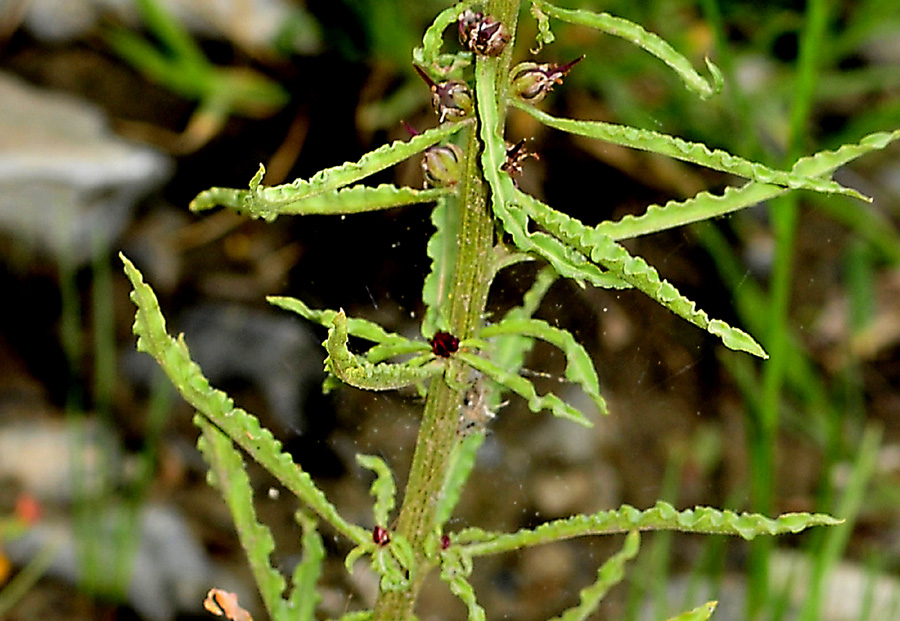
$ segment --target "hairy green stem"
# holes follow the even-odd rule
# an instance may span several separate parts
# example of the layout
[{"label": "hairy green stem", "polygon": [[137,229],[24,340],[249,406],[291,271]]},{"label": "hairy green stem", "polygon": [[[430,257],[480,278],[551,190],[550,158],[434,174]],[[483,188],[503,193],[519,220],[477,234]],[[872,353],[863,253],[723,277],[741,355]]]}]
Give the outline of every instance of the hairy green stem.
[{"label": "hairy green stem", "polygon": [[[467,370],[459,361],[451,360],[448,375],[452,382],[436,378],[430,384],[405,495],[396,528],[397,533],[407,538],[416,553],[417,571],[407,591],[382,591],[377,600],[373,617],[375,621],[395,621],[413,618],[416,599],[424,579],[432,564],[426,556],[427,539],[436,533],[439,527],[437,511],[453,447],[458,440],[459,408],[463,398]],[[445,308],[451,332],[461,340],[474,337],[483,315],[492,274],[493,260],[494,225],[487,197],[487,187],[479,165],[481,147],[476,126],[466,130],[465,155],[465,170],[460,189],[460,203],[459,252]],[[500,20],[514,37],[519,6],[518,0],[490,0],[485,8],[487,13]],[[503,78],[508,74],[512,45],[511,40],[503,56]]]}]

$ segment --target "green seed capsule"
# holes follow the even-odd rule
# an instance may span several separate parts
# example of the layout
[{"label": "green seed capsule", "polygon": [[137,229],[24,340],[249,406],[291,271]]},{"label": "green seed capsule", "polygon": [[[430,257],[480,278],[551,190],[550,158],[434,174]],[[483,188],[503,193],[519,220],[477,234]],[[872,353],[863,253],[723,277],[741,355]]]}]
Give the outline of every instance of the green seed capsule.
[{"label": "green seed capsule", "polygon": [[431,146],[423,153],[422,166],[426,188],[433,187],[448,187],[456,184],[460,177],[463,154],[461,149],[453,144]]}]

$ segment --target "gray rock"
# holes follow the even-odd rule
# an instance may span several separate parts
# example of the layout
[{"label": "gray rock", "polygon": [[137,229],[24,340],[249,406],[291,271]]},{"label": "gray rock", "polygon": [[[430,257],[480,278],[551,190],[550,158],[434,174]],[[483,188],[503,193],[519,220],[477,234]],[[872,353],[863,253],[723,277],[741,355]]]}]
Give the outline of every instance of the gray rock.
[{"label": "gray rock", "polygon": [[136,202],[167,179],[172,169],[170,159],[155,150],[128,142],[112,134],[102,111],[95,106],[66,95],[36,88],[11,75],[0,73],[0,230],[26,243],[36,250],[80,264],[87,262],[96,249],[110,247],[129,223]]}]

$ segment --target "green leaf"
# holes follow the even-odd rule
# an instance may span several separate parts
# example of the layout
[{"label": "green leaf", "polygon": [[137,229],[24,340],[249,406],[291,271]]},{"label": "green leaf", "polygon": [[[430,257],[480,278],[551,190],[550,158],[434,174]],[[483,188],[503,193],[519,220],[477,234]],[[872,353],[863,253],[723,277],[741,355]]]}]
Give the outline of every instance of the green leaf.
[{"label": "green leaf", "polygon": [[285,610],[283,618],[301,621],[314,621],[316,608],[322,597],[318,587],[318,581],[321,577],[325,555],[324,545],[321,537],[316,528],[315,518],[301,511],[295,512],[295,518],[302,528],[301,544],[303,552],[302,558],[295,568],[292,577],[292,589],[289,600],[285,604]]},{"label": "green leaf", "polygon": [[717,606],[718,601],[711,601],[694,609],[671,618],[667,621],[708,621],[711,617]]},{"label": "green leaf", "polygon": [[[705,191],[685,201],[669,201],[664,206],[650,205],[643,215],[627,215],[618,221],[605,221],[595,226],[596,230],[616,240],[631,238],[721,216],[765,201],[790,191],[780,186],[752,181],[739,188],[729,187],[720,196]],[[824,151],[799,159],[791,169],[793,174],[809,177],[818,177],[828,175],[841,166],[863,155],[883,148],[900,137],[900,130],[889,133],[877,133],[866,136],[857,144],[845,145],[834,151]]]},{"label": "green leaf", "polygon": [[432,265],[423,285],[423,300],[426,306],[425,316],[421,326],[422,335],[429,339],[439,329],[447,330],[446,318],[439,316],[440,310],[445,304],[452,276],[455,268],[458,251],[457,237],[459,233],[459,215],[458,202],[452,196],[439,200],[432,212],[431,221],[436,230],[427,243],[426,251]]},{"label": "green leaf", "polygon": [[[233,208],[253,218],[260,218],[270,222],[282,215],[341,215],[362,213],[421,203],[431,202],[454,192],[453,188],[433,188],[422,190],[384,184],[374,187],[357,185],[347,188],[332,190],[293,200],[287,199],[272,200],[274,192],[255,193],[248,190],[233,190],[218,188],[207,190],[203,201],[204,209],[217,205],[222,205]],[[192,210],[198,204],[196,199],[191,205]]]},{"label": "green leaf", "polygon": [[750,335],[719,320],[711,320],[705,312],[697,308],[695,303],[686,298],[670,283],[660,278],[658,272],[641,258],[631,255],[625,248],[597,230],[586,226],[576,219],[557,211],[524,193],[519,192],[518,197],[522,205],[536,222],[566,243],[570,244],[623,280],[646,294],[676,314],[720,338],[725,346],[731,349],[748,352],[764,359],[768,357],[764,350]]},{"label": "green leaf", "polygon": [[467,621],[486,621],[485,610],[479,605],[473,588],[466,579],[471,574],[471,559],[446,550],[441,556],[441,579],[449,585],[451,592],[464,602],[468,611]]},{"label": "green leaf", "polygon": [[563,131],[628,147],[657,153],[763,183],[783,186],[792,189],[804,189],[827,193],[843,194],[871,202],[871,199],[851,188],[845,187],[834,181],[799,174],[794,171],[781,171],[741,158],[718,149],[710,149],[702,143],[689,142],[676,137],[648,130],[597,121],[574,120],[552,116],[523,102],[512,100],[511,104],[527,113],[545,125]]},{"label": "green leaf", "polygon": [[563,351],[567,362],[565,374],[566,379],[579,384],[597,406],[602,415],[608,414],[606,402],[599,393],[599,382],[596,371],[588,353],[570,332],[551,326],[543,320],[532,318],[505,318],[499,322],[486,326],[479,333],[480,338],[490,338],[497,335],[520,335],[538,338],[554,345]]},{"label": "green leaf", "polygon": [[640,545],[640,533],[632,530],[626,537],[622,550],[610,558],[598,569],[597,580],[592,584],[580,591],[578,605],[566,611],[561,615],[549,621],[584,621],[597,611],[598,606],[609,590],[611,588],[623,580],[625,573],[625,564],[637,555]]},{"label": "green leaf", "polygon": [[[320,171],[308,180],[298,179],[289,184],[267,187],[259,187],[265,168],[261,165],[248,190],[242,190],[216,187],[202,192],[190,203],[190,209],[196,212],[219,206],[224,206],[254,214],[274,216],[280,213],[357,213],[364,210],[362,202],[367,197],[361,194],[343,196],[340,201],[334,198],[338,189],[351,184],[396,164],[451,136],[470,121],[465,121],[458,123],[446,123],[418,134],[405,141],[396,141],[382,146],[364,155],[360,160]],[[425,202],[447,193],[443,188],[438,191],[424,190],[407,197],[408,202]],[[319,206],[309,212],[303,210],[300,201],[320,194],[328,194],[333,198],[315,203]],[[390,199],[385,190],[381,190],[381,195],[376,196],[381,204]],[[431,197],[413,201],[412,196]],[[342,205],[341,201],[346,201],[349,206]],[[283,211],[290,208],[293,212]]]},{"label": "green leaf", "polygon": [[713,78],[712,84],[700,75],[693,67],[688,59],[679,53],[669,44],[657,35],[647,31],[640,25],[630,21],[604,13],[597,13],[585,10],[570,10],[557,7],[544,0],[532,0],[532,13],[538,17],[540,34],[540,40],[549,44],[553,39],[551,34],[548,41],[549,28],[546,18],[542,18],[535,11],[548,15],[569,23],[593,28],[624,39],[642,48],[667,64],[680,76],[686,87],[705,99],[717,94],[722,89],[723,81],[721,73],[716,66],[707,59],[706,64]]},{"label": "green leaf", "polygon": [[[491,354],[491,360],[501,368],[517,373],[523,368],[526,354],[530,351],[534,343],[534,338],[519,334],[506,334],[493,337],[490,350]],[[503,319],[523,319],[530,318],[537,310],[544,296],[550,287],[556,280],[558,275],[552,266],[545,266],[538,274],[529,290],[524,294],[522,305],[512,308],[505,314]],[[500,400],[499,390],[494,389],[487,393],[488,407],[495,408]]]},{"label": "green leaf", "polygon": [[[412,341],[398,334],[386,331],[382,326],[374,322],[361,318],[345,318],[349,335],[377,343],[392,346],[415,346],[413,351],[430,351],[430,347],[425,343]],[[266,299],[270,304],[295,313],[308,320],[330,329],[340,311],[311,309],[299,299],[281,296],[268,296]]]},{"label": "green leaf", "polygon": [[524,529],[514,533],[491,533],[475,528],[466,529],[455,534],[454,540],[473,556],[501,553],[525,547],[585,536],[628,532],[634,530],[668,530],[692,533],[735,535],[749,540],[761,535],[773,535],[799,532],[813,526],[836,525],[843,521],[825,514],[788,513],[773,519],[759,514],[738,513],[728,510],[722,511],[714,508],[700,507],[678,511],[669,503],[660,501],[652,508],[642,511],[625,504],[617,510],[602,511],[588,515],[579,515],[545,523],[532,530]]},{"label": "green leaf", "polygon": [[361,466],[374,472],[376,477],[371,486],[370,493],[375,497],[374,512],[375,524],[386,528],[390,522],[390,514],[393,510],[395,505],[396,488],[392,474],[386,463],[380,457],[358,454],[355,459]]},{"label": "green leaf", "polygon": [[510,234],[514,242],[521,250],[535,254],[547,260],[559,274],[582,284],[587,281],[596,286],[607,288],[625,288],[629,286],[613,275],[605,273],[579,252],[549,235],[539,232],[532,233],[528,231],[527,218],[523,212],[514,208],[513,198],[516,192],[512,179],[500,169],[505,162],[506,150],[500,130],[500,119],[498,106],[494,94],[494,85],[497,73],[497,59],[484,58],[476,66],[476,89],[478,113],[482,121],[480,134],[485,146],[482,152],[482,169],[492,191],[491,204],[493,212],[501,221],[505,230]]},{"label": "green leaf", "polygon": [[550,410],[553,415],[571,420],[586,427],[594,426],[583,414],[554,394],[538,395],[532,383],[527,379],[515,373],[510,372],[475,354],[460,350],[454,355],[466,364],[485,375],[495,382],[519,395],[528,403],[529,409],[533,412],[538,412],[544,409]]},{"label": "green leaf", "polygon": [[194,421],[203,433],[197,445],[210,467],[208,482],[219,490],[227,504],[266,609],[273,619],[278,618],[283,604],[282,595],[286,587],[284,577],[270,565],[270,556],[276,545],[268,528],[258,522],[254,508],[252,489],[243,460],[237,450],[233,447],[231,439],[212,424],[209,420],[198,414]]},{"label": "green leaf", "polygon": [[396,389],[420,383],[441,372],[445,366],[436,359],[424,365],[416,366],[406,364],[372,363],[351,353],[347,347],[348,333],[347,318],[341,310],[334,318],[325,345],[328,355],[325,362],[327,370],[347,384],[362,389],[379,391]]},{"label": "green leaf", "polygon": [[468,52],[452,55],[440,54],[443,46],[444,33],[449,26],[455,25],[460,15],[476,3],[472,0],[466,0],[441,11],[423,35],[423,45],[413,51],[413,58],[415,63],[425,69],[442,69],[449,74],[449,67],[456,65],[453,69],[459,69],[471,63],[472,54]]},{"label": "green leaf", "polygon": [[211,387],[198,366],[191,360],[187,346],[182,338],[176,340],[169,336],[154,292],[143,280],[142,273],[120,252],[125,272],[134,287],[130,298],[138,306],[133,329],[138,338],[138,350],[149,354],[155,358],[183,398],[259,463],[313,511],[340,533],[357,543],[371,539],[365,530],[344,520],[317,487],[307,473],[286,453],[281,450],[281,443],[275,439],[269,430],[262,427],[257,418],[240,408],[235,407],[233,401],[224,393]]}]

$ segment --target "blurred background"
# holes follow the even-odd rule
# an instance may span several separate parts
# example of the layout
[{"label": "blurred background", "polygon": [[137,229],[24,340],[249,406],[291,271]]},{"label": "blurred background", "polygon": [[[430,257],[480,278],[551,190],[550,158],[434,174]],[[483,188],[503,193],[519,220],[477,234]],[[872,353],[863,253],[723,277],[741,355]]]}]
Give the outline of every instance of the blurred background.
[{"label": "blurred background", "polygon": [[[403,485],[422,405],[413,397],[345,390],[321,394],[324,332],[264,303],[265,295],[292,295],[315,307],[344,309],[410,335],[418,332],[430,215],[426,205],[344,218],[316,217],[259,223],[225,211],[192,216],[186,205],[210,186],[244,187],[263,161],[268,185],[280,183],[353,159],[385,142],[434,125],[429,92],[410,66],[411,50],[445,2],[419,0],[0,0],[0,619],[208,619],[200,604],[210,586],[234,590],[254,612],[254,588],[225,505],[207,484],[189,409],[161,379],[149,357],[134,352],[133,309],[116,253],[125,251],[156,290],[173,332],[181,332],[209,378],[270,427],[349,519],[371,526],[369,480],[352,459],[356,452],[381,454]],[[450,529],[472,525],[508,531],[570,514],[667,500],[679,507],[707,504],[737,510],[831,512],[847,520],[843,526],[751,544],[719,537],[646,535],[641,555],[602,609],[603,618],[662,619],[718,596],[717,619],[900,619],[900,218],[900,147],[892,146],[838,171],[837,179],[875,198],[872,203],[802,193],[711,222],[633,240],[627,244],[704,310],[752,333],[773,356],[764,363],[724,350],[717,341],[639,294],[554,285],[538,315],[574,332],[594,357],[612,414],[602,421],[584,398],[591,432],[511,402],[496,420]],[[607,0],[569,0],[565,7],[609,11],[660,33],[699,68],[708,56],[724,71],[727,87],[710,102],[697,101],[661,62],[623,40],[554,22],[558,42],[533,55],[535,22],[522,12],[517,58],[559,63],[587,55],[542,107],[558,114],[627,124],[684,137],[783,169],[800,156],[900,127],[900,15],[893,0]],[[591,224],[736,183],[734,179],[671,160],[551,132],[515,112],[508,121],[509,140],[531,139],[521,187]],[[562,543],[480,561],[472,580],[491,619],[543,620],[571,605],[621,538]],[[372,605],[378,578],[360,566],[350,578],[341,569],[347,543],[325,534],[331,557],[322,585],[322,619]],[[294,501],[250,463],[261,515],[278,536],[275,564],[290,572],[299,551]],[[518,304],[538,266],[519,266],[500,275],[491,293],[490,312]],[[436,579],[423,593],[420,619],[464,619],[465,610]],[[565,363],[552,349],[537,348],[529,358],[542,389],[582,398],[554,378]],[[419,163],[412,160],[374,179],[421,187]]]}]

